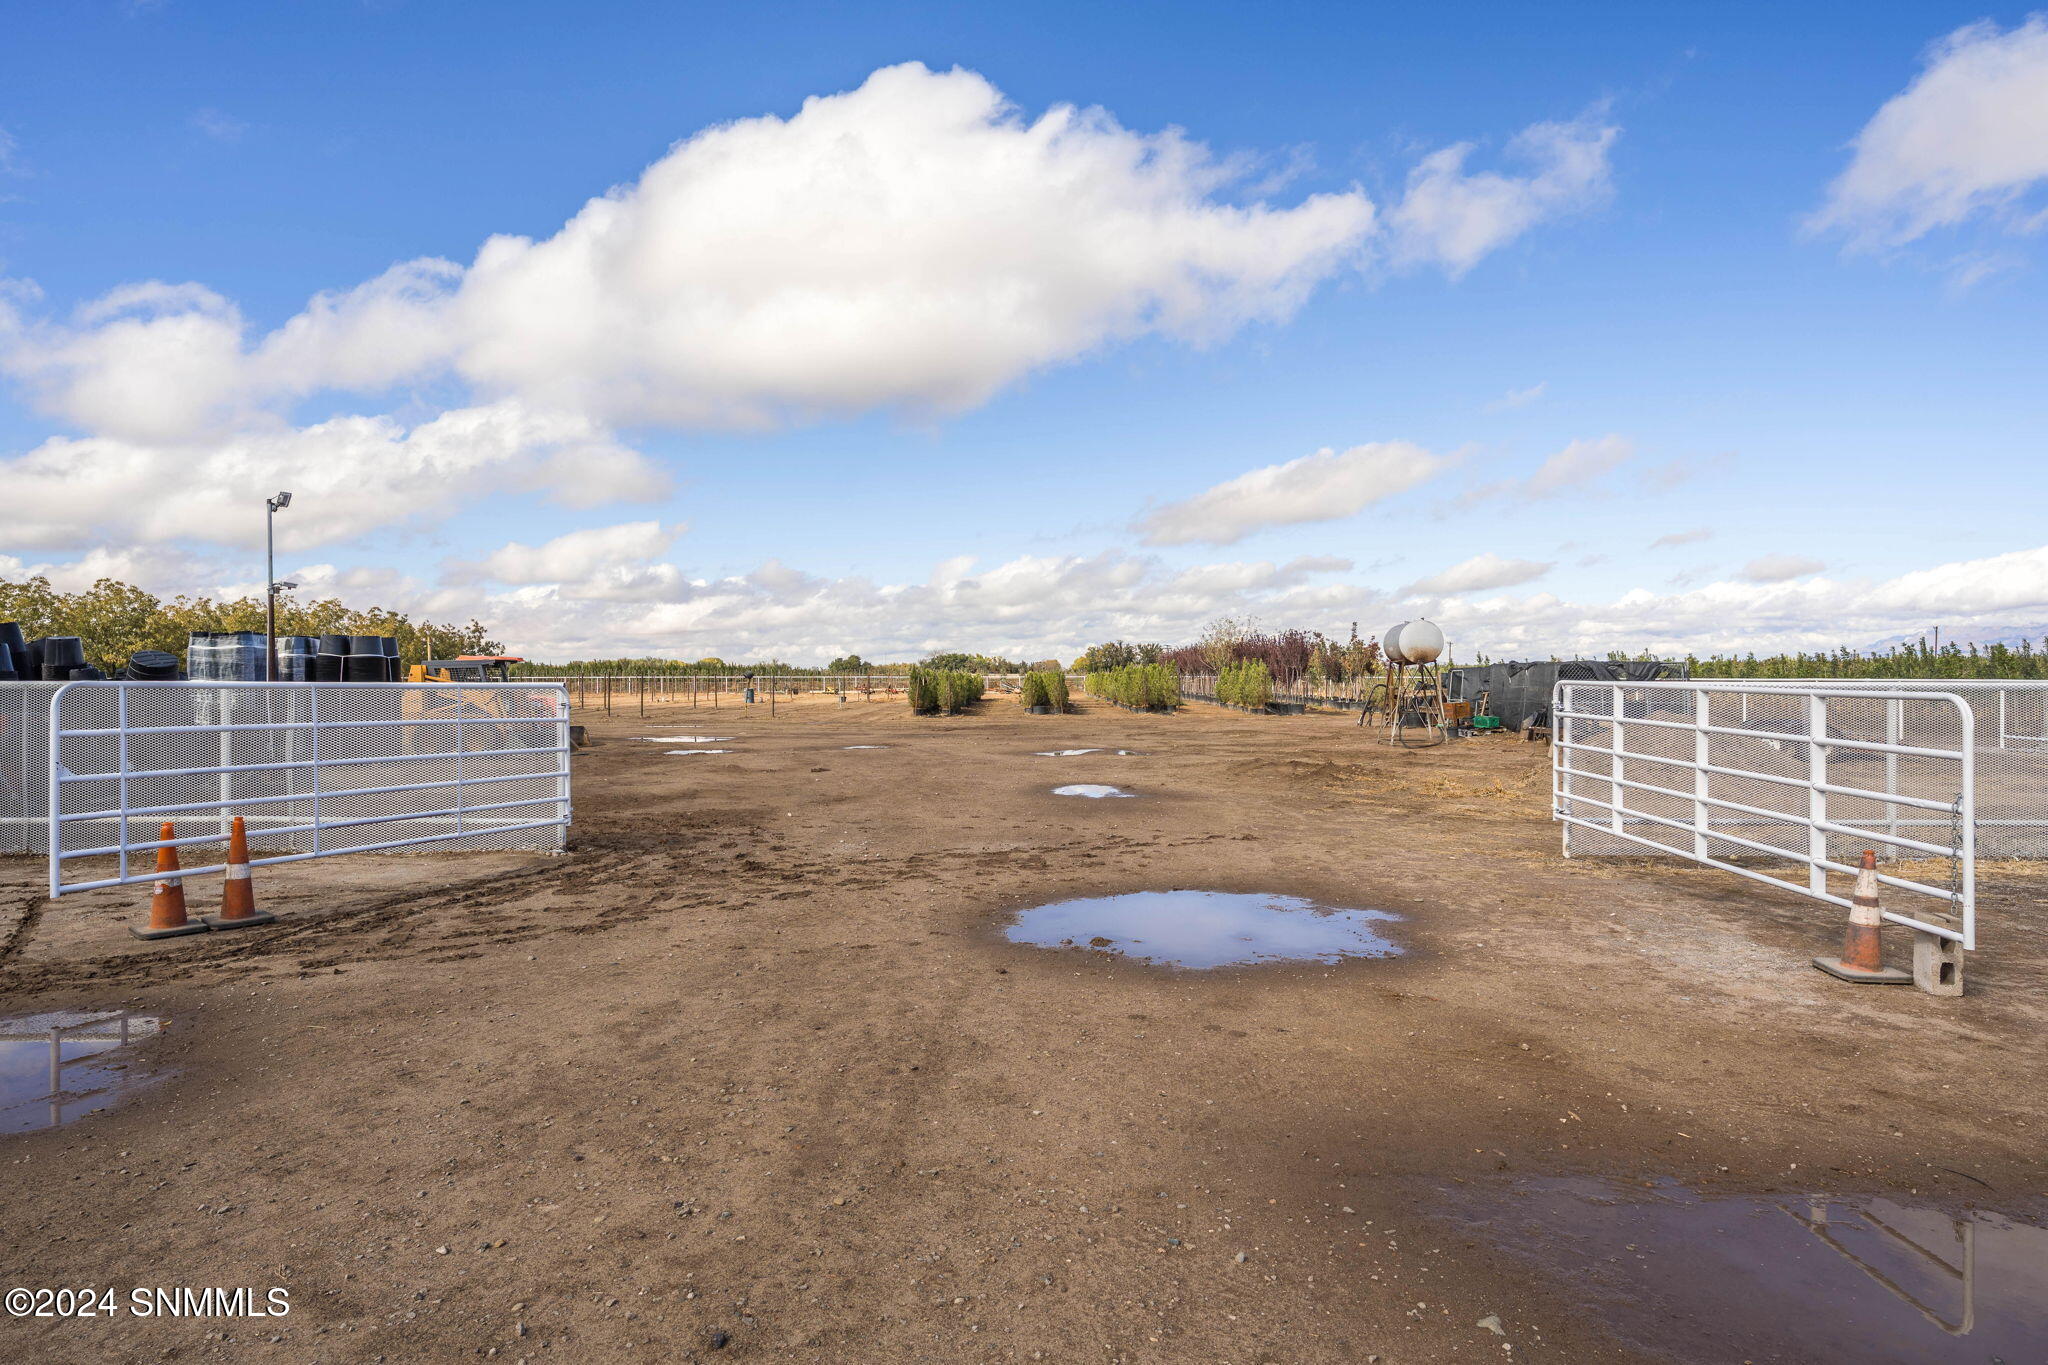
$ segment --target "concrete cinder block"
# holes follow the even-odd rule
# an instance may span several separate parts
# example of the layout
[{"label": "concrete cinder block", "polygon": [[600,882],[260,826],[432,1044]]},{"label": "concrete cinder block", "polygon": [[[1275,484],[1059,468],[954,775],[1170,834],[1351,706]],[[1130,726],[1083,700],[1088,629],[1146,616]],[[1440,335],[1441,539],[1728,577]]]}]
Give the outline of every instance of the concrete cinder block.
[{"label": "concrete cinder block", "polygon": [[1922,991],[1936,996],[1957,997],[1964,994],[1963,975],[1964,950],[1958,941],[1922,931],[1915,931],[1912,970],[1914,984]]}]

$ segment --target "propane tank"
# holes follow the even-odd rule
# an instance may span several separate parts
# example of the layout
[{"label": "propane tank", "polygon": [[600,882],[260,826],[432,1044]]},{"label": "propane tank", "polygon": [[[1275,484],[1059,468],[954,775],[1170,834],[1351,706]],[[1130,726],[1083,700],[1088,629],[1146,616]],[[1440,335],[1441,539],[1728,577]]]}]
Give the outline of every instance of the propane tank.
[{"label": "propane tank", "polygon": [[1383,640],[1383,651],[1389,662],[1402,665],[1419,665],[1433,663],[1442,655],[1446,640],[1440,628],[1424,619],[1401,623],[1388,631]]}]

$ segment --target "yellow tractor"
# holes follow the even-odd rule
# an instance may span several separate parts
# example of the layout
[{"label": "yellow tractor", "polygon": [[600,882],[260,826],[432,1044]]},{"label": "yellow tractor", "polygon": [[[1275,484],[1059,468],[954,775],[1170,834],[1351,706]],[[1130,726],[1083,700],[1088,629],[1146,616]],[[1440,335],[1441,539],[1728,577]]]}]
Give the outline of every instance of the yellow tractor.
[{"label": "yellow tractor", "polygon": [[[403,714],[406,721],[465,719],[477,722],[537,718],[531,692],[499,693],[496,689],[468,685],[510,682],[509,665],[524,662],[520,656],[461,656],[411,665],[408,677],[409,682],[448,684],[449,690],[430,689],[408,690],[403,694]],[[546,726],[510,725],[495,737],[496,743],[475,746],[478,750],[550,746],[559,742],[555,734]],[[407,753],[444,753],[453,748],[453,738],[445,732],[449,728],[440,725],[405,730]]]},{"label": "yellow tractor", "polygon": [[431,660],[411,666],[408,680],[415,683],[432,682],[454,683],[509,682],[509,666],[524,661],[520,656],[466,656],[448,660]]}]

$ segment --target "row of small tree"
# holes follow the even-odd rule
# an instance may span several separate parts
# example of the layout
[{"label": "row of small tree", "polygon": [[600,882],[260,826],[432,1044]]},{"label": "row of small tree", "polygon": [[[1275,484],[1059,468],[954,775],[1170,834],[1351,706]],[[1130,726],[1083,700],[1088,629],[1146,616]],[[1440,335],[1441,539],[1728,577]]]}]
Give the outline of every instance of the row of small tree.
[{"label": "row of small tree", "polygon": [[907,697],[910,708],[914,713],[925,714],[940,713],[957,714],[981,699],[985,688],[985,680],[979,672],[933,669],[918,666],[910,669],[907,678]]},{"label": "row of small tree", "polygon": [[1137,710],[1172,709],[1181,705],[1180,675],[1169,665],[1161,663],[1131,665],[1091,672],[1085,676],[1085,688],[1092,696]]},{"label": "row of small tree", "polygon": [[1166,664],[1185,677],[1221,673],[1228,665],[1257,661],[1265,666],[1269,680],[1280,680],[1290,686],[1305,683],[1312,692],[1326,685],[1378,677],[1385,663],[1377,638],[1361,638],[1353,622],[1348,638],[1339,641],[1312,630],[1265,631],[1249,620],[1225,616],[1211,623],[1194,644],[1171,648],[1154,643],[1134,643],[1118,640],[1092,646],[1075,665],[1084,674],[1143,664]]},{"label": "row of small tree", "polygon": [[1063,713],[1068,709],[1070,701],[1069,687],[1064,673],[1056,670],[1035,670],[1024,674],[1020,689],[1020,704],[1026,707],[1049,706],[1057,713]]},{"label": "row of small tree", "polygon": [[1838,649],[1832,652],[1792,653],[1759,657],[1752,653],[1738,657],[1686,658],[1694,677],[1721,678],[1855,678],[2029,680],[2048,679],[2048,638],[2038,648],[2023,638],[2017,646],[1999,643],[1986,646],[1949,644],[1936,649],[1925,639],[1879,652]]},{"label": "row of small tree", "polygon": [[1260,710],[1269,706],[1273,698],[1273,680],[1267,664],[1259,658],[1228,663],[1218,672],[1215,690],[1216,699],[1219,703]]}]

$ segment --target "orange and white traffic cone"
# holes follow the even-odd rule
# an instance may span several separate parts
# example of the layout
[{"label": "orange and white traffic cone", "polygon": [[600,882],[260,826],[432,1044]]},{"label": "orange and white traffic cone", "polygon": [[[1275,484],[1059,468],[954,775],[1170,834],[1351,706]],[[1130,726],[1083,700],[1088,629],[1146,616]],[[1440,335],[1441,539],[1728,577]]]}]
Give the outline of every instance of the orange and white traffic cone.
[{"label": "orange and white traffic cone", "polygon": [[256,910],[244,819],[237,816],[232,818],[229,850],[225,872],[221,915],[206,917],[206,923],[214,929],[229,929],[252,926],[274,922],[276,916]]},{"label": "orange and white traffic cone", "polygon": [[1882,960],[1881,917],[1874,851],[1865,850],[1863,854],[1852,897],[1852,905],[1841,956],[1837,959],[1815,957],[1812,965],[1840,979],[1869,984],[1907,984],[1913,980],[1910,972],[1885,967]]},{"label": "orange and white traffic cone", "polygon": [[153,885],[148,926],[144,928],[129,927],[131,934],[140,939],[151,940],[206,932],[207,926],[203,921],[188,920],[177,849],[169,842],[175,837],[173,824],[165,821],[161,826],[157,858],[157,876]]}]

